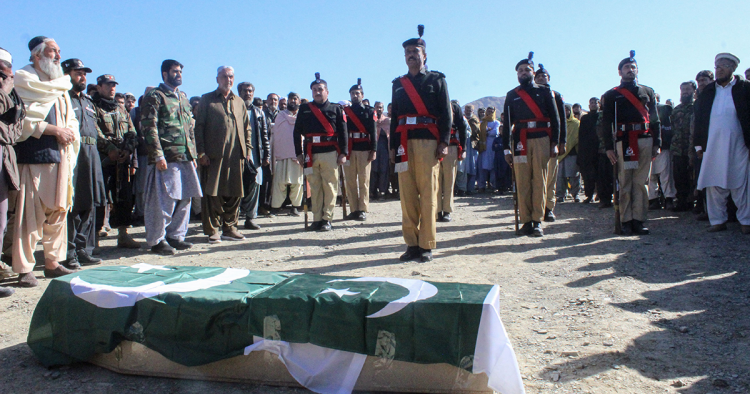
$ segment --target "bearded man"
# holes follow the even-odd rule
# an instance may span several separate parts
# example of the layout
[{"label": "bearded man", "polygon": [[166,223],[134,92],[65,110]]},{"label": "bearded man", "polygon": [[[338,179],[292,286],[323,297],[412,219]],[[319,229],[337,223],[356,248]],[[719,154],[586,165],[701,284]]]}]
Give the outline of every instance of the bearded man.
[{"label": "bearded man", "polygon": [[23,124],[23,132],[15,148],[19,166],[20,182],[16,205],[17,209],[13,225],[15,237],[12,251],[13,271],[19,274],[19,285],[27,287],[37,286],[38,282],[33,273],[35,263],[34,252],[39,241],[43,243],[45,262],[44,276],[50,279],[74,272],[58,264],[67,258],[67,213],[73,202],[73,174],[80,145],[79,127],[68,91],[73,87],[70,78],[64,75],[60,62],[60,48],[54,39],[38,36],[29,41],[32,63],[17,71],[15,78],[15,90],[24,102],[27,114]]}]

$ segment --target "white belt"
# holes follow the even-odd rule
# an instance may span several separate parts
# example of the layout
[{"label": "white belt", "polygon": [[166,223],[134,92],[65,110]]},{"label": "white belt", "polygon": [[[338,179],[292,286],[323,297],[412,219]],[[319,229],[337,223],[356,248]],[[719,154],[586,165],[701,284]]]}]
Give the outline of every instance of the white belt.
[{"label": "white belt", "polygon": [[350,133],[350,138],[364,138],[367,136],[363,133],[356,132],[358,133]]}]

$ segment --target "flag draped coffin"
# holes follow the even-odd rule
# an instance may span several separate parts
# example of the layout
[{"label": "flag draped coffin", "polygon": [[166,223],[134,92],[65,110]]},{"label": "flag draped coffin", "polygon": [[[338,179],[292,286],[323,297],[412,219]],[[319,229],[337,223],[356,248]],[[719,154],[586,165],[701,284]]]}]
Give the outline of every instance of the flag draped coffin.
[{"label": "flag draped coffin", "polygon": [[[514,354],[498,314],[498,286],[429,282],[415,279],[342,277],[211,267],[178,267],[138,264],[131,267],[102,267],[78,272],[51,281],[32,317],[27,343],[43,364],[50,366],[90,360],[94,355],[112,352],[122,341],[136,342],[177,363],[187,366],[198,366],[242,355],[254,350],[268,349],[270,344],[284,344],[298,354],[307,353],[300,362],[316,362],[311,355],[324,353],[341,363],[356,365],[349,369],[349,386],[353,385],[365,356],[422,364],[444,363],[475,373],[486,372],[491,386],[502,393],[522,393],[523,389]],[[319,392],[347,392],[316,387],[307,387]]]}]

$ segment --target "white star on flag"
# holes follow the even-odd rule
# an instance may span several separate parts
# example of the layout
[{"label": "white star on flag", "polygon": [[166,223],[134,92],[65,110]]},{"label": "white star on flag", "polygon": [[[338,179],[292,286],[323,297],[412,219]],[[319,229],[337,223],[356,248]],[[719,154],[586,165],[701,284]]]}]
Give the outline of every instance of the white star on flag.
[{"label": "white star on flag", "polygon": [[167,271],[172,269],[168,268],[163,267],[165,266],[158,266],[152,265],[145,263],[141,263],[133,265],[130,267],[138,269],[138,273],[141,273],[146,272],[150,270],[163,270]]},{"label": "white star on flag", "polygon": [[335,293],[340,298],[343,296],[348,295],[350,296],[360,294],[359,292],[352,292],[348,291],[349,289],[350,288],[342,289],[338,289],[328,288],[327,290],[321,291],[319,295],[330,293]]}]

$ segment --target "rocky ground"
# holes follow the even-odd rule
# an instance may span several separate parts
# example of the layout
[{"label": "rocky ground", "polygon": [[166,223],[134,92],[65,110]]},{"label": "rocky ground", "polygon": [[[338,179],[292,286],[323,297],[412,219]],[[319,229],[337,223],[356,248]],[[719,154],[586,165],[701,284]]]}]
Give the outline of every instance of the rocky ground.
[{"label": "rocky ground", "polygon": [[[750,236],[740,235],[738,224],[730,224],[729,231],[709,234],[705,230],[706,222],[696,222],[691,213],[649,212],[651,236],[616,237],[612,233],[612,210],[600,210],[593,204],[561,203],[556,210],[559,220],[546,226],[544,239],[513,236],[512,198],[485,195],[459,198],[453,222],[439,225],[436,259],[429,263],[400,263],[397,256],[405,249],[400,230],[400,206],[397,201],[373,202],[367,222],[340,222],[340,208],[336,209],[335,231],[328,233],[303,233],[301,218],[283,216],[257,221],[264,227],[255,233],[243,229],[248,241],[209,245],[194,222],[188,240],[197,243],[193,249],[168,258],[156,257],[145,252],[116,250],[114,236],[102,241],[105,265],[130,265],[142,262],[155,264],[229,266],[249,269],[359,276],[419,277],[432,281],[500,284],[502,291],[504,324],[514,345],[527,393],[749,393],[750,385]],[[14,296],[0,300],[0,392],[115,393],[143,392],[166,393],[304,393],[301,389],[163,379],[120,375],[85,363],[47,370],[40,365],[24,342],[35,305],[49,283],[38,268],[39,288],[18,290]],[[136,239],[143,240],[143,228],[135,228]]]}]

